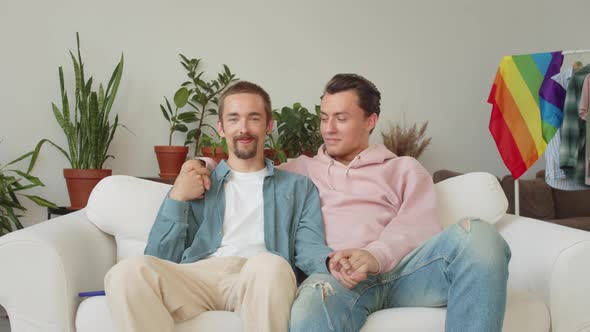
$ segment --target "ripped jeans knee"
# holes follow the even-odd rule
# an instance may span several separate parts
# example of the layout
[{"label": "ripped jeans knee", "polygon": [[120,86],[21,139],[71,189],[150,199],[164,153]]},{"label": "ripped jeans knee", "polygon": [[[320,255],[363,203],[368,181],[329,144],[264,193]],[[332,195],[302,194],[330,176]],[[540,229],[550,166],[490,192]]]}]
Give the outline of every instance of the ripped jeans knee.
[{"label": "ripped jeans knee", "polygon": [[330,275],[314,275],[309,278],[299,287],[294,304],[292,308],[290,330],[291,332],[316,331],[337,331],[337,327],[334,325],[333,316],[339,316],[341,309],[338,305],[337,301],[332,301],[332,297],[336,295],[338,285],[334,285]]}]

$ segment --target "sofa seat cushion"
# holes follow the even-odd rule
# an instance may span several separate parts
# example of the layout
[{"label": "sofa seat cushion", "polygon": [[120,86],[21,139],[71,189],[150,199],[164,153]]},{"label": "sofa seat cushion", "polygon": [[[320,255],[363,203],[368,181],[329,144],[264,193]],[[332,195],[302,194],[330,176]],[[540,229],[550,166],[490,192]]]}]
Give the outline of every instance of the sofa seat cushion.
[{"label": "sofa seat cushion", "polygon": [[[115,332],[108,307],[106,296],[98,296],[86,299],[79,305],[76,317],[76,332]],[[223,331],[231,332],[236,331],[241,331],[241,322],[239,316],[233,312],[219,311],[212,311],[204,313],[193,319],[176,323],[174,332]]]},{"label": "sofa seat cushion", "polygon": [[[381,310],[370,315],[367,322],[361,332],[440,332],[444,330],[446,308],[400,308]],[[503,332],[519,332],[523,331],[538,332],[548,332],[550,327],[550,318],[548,310],[543,302],[529,293],[511,290],[508,297],[507,306],[507,312],[504,324]],[[110,332],[114,331],[106,299],[103,295],[86,299],[79,306],[76,317],[76,332]],[[177,323],[174,332],[222,331],[227,332],[241,331],[241,323],[238,315],[231,312],[214,311],[204,313],[198,317],[184,322]]]}]

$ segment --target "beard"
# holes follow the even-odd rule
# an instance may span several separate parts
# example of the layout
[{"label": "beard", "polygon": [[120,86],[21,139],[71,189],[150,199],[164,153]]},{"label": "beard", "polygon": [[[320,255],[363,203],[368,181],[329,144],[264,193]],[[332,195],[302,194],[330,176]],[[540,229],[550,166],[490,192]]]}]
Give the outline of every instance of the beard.
[{"label": "beard", "polygon": [[[258,136],[254,135],[245,134],[233,137],[234,149],[235,149],[234,153],[238,158],[243,159],[250,159],[255,157],[257,153],[258,140],[259,140]],[[252,139],[253,141],[250,147],[242,147],[238,141],[241,139]]]}]

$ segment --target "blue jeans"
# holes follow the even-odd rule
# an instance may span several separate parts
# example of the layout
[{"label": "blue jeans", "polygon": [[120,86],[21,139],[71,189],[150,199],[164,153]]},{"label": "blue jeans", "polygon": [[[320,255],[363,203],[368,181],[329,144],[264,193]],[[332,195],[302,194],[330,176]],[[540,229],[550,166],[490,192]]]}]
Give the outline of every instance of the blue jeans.
[{"label": "blue jeans", "polygon": [[508,275],[508,264],[511,254],[508,245],[491,224],[472,218],[451,226],[427,242],[404,257],[400,263],[391,271],[378,275],[372,275],[352,289],[345,288],[329,274],[315,274],[306,279],[299,288],[298,295],[292,308],[290,327],[291,332],[359,331],[365,323],[369,314],[382,309],[400,307],[434,307],[447,306],[446,324],[445,332],[494,332],[502,330],[506,299],[506,287]]}]

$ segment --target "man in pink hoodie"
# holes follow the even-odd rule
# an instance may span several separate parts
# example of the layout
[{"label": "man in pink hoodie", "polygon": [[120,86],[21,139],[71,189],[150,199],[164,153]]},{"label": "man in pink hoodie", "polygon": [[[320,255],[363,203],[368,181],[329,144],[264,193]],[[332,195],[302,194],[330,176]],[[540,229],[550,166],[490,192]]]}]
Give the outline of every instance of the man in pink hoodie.
[{"label": "man in pink hoodie", "polygon": [[278,167],[282,169],[309,176],[319,190],[327,243],[334,250],[328,263],[330,274],[312,274],[301,285],[291,313],[290,332],[360,331],[369,314],[382,309],[400,307],[434,307],[447,306],[446,331],[501,332],[506,299],[506,286],[510,253],[509,247],[492,225],[480,220],[466,219],[443,230],[437,218],[435,192],[430,174],[414,158],[397,156],[380,144],[370,146],[369,137],[375,126],[380,112],[380,93],[374,84],[361,76],[353,74],[338,74],[327,83],[321,102],[321,132],[324,143],[314,158],[302,156]]}]

